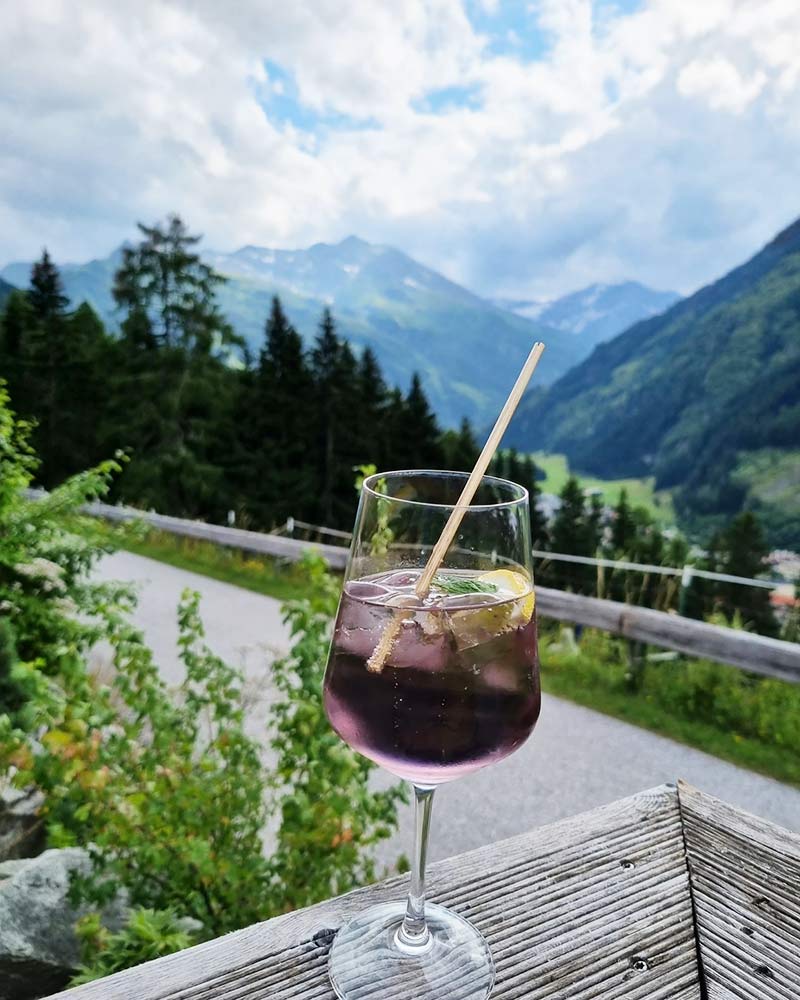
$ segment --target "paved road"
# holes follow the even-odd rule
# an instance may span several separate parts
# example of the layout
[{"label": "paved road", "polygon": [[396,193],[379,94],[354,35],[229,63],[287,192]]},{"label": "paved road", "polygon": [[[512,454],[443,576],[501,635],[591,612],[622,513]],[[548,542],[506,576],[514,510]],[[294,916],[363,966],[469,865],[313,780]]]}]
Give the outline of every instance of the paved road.
[{"label": "paved road", "polygon": [[[800,791],[703,753],[555,697],[545,696],[540,721],[529,742],[508,760],[443,788],[437,794],[432,858],[441,858],[492,842],[614,800],[652,786],[681,777],[712,794],[794,830],[800,831]],[[158,657],[164,676],[175,682],[182,674],[175,647],[177,631],[175,611],[182,589],[187,586],[202,592],[201,609],[210,646],[221,655],[243,666],[254,689],[269,703],[269,655],[288,646],[288,634],[280,619],[278,601],[125,552],[106,557],[97,569],[99,578],[133,580],[140,586],[140,602],[136,617]],[[411,810],[405,810],[398,835],[380,850],[381,861],[390,864],[401,850],[411,850]]]}]

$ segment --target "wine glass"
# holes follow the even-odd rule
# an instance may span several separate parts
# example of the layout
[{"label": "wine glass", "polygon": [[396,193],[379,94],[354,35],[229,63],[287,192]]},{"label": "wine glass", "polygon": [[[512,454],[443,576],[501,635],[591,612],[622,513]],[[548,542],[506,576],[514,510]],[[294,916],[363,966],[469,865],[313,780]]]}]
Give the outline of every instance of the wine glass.
[{"label": "wine glass", "polygon": [[458,472],[404,471],[372,475],[364,480],[324,684],[324,707],[333,728],[350,747],[412,784],[415,800],[416,836],[408,900],[371,906],[342,927],[334,940],[329,959],[330,980],[342,1000],[485,1000],[492,988],[495,972],[489,947],[477,929],[460,915],[425,900],[425,867],[433,794],[438,785],[507,757],[528,738],[539,716],[540,694],[527,490],[509,481],[484,476],[427,594],[419,595],[415,586],[468,478]]}]

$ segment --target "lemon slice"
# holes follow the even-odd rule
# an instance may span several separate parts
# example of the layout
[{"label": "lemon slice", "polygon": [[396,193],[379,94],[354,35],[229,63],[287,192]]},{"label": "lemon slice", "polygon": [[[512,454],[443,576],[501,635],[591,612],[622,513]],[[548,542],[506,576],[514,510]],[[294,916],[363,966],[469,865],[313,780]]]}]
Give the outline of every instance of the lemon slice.
[{"label": "lemon slice", "polygon": [[524,622],[528,622],[532,617],[535,606],[535,595],[528,577],[522,573],[506,569],[500,569],[483,574],[477,577],[478,581],[491,583],[495,585],[501,593],[517,596],[527,595],[526,599],[515,608],[515,618],[518,614]]},{"label": "lemon slice", "polygon": [[[450,613],[448,617],[457,649],[463,650],[486,643],[508,631],[526,625],[532,618],[534,607],[534,598],[528,578],[523,574],[508,570],[497,570],[476,577],[476,582],[491,583],[496,589],[494,603],[480,603],[478,596],[474,594],[474,599],[479,602],[474,608],[464,608]],[[512,600],[516,596],[523,597],[521,601]]]}]

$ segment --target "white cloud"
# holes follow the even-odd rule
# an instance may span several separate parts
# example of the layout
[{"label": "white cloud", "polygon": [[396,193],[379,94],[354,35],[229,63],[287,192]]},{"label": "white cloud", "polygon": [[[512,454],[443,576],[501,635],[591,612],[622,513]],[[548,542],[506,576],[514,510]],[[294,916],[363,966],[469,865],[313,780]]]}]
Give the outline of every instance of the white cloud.
[{"label": "white cloud", "polygon": [[[62,261],[102,254],[133,232],[133,223],[177,210],[215,246],[226,249],[247,243],[290,247],[353,233],[400,246],[482,291],[532,295],[553,294],[588,282],[628,277],[688,290],[738,262],[798,213],[795,165],[800,154],[800,5],[794,0],[650,0],[636,12],[622,15],[584,0],[538,0],[513,28],[519,35],[538,23],[550,45],[536,62],[494,52],[471,24],[461,0],[353,0],[343,16],[341,0],[242,0],[226,7],[213,0],[32,1],[7,11],[0,48],[0,260],[34,255],[45,242]],[[472,88],[479,105],[426,112],[424,96],[454,86]],[[320,129],[279,117],[265,97],[289,101],[295,92]],[[500,16],[507,7],[483,0],[484,11]],[[283,74],[271,79],[264,64],[280,67]]]},{"label": "white cloud", "polygon": [[761,69],[747,78],[742,76],[733,63],[722,57],[716,56],[708,59],[699,59],[689,63],[681,70],[677,81],[678,91],[685,96],[702,98],[706,100],[710,108],[742,113],[762,91],[767,81],[766,75]]}]

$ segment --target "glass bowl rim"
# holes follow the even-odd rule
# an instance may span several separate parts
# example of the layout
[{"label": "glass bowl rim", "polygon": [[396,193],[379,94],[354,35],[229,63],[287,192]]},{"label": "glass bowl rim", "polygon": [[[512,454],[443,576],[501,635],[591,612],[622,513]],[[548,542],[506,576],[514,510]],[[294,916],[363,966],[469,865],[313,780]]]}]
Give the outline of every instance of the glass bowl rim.
[{"label": "glass bowl rim", "polygon": [[473,512],[496,510],[516,507],[529,503],[529,491],[523,486],[510,480],[486,474],[481,478],[481,485],[489,483],[510,489],[520,494],[512,499],[488,504],[442,504],[391,496],[377,491],[374,487],[378,480],[391,477],[449,477],[461,479],[465,484],[471,474],[462,471],[450,470],[408,469],[373,473],[364,479],[362,486],[362,495],[366,493],[378,499],[418,507],[451,511],[457,509]]}]

